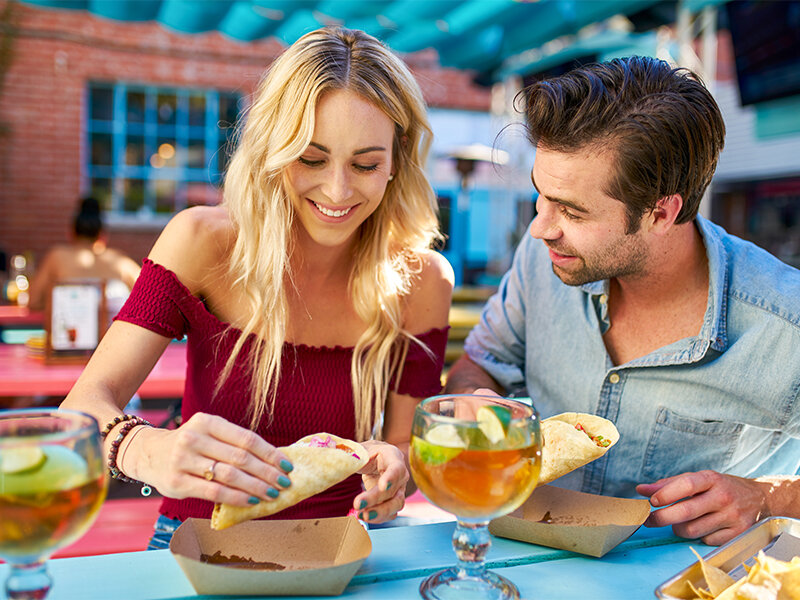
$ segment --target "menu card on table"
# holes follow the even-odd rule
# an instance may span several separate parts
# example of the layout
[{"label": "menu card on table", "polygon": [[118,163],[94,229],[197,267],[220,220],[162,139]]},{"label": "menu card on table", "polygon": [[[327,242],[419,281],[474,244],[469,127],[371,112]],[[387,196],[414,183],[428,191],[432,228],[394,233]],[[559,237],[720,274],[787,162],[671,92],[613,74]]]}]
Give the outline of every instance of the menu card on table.
[{"label": "menu card on table", "polygon": [[46,323],[47,333],[47,350],[46,355],[48,359],[86,359],[97,346],[105,330],[106,324],[106,307],[103,282],[98,281],[60,283],[53,286],[51,294],[50,313]]}]

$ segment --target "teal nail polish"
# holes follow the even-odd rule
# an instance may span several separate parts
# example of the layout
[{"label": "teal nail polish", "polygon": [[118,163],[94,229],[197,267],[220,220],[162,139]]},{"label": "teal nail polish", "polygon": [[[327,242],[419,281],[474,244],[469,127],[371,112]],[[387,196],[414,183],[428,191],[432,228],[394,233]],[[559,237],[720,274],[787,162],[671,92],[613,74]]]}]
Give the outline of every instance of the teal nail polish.
[{"label": "teal nail polish", "polygon": [[361,510],[362,510],[367,507],[367,502],[366,500],[362,500],[360,503],[359,508]]},{"label": "teal nail polish", "polygon": [[276,489],[272,487],[269,487],[267,491],[267,495],[271,498],[277,498],[279,494],[279,490]]},{"label": "teal nail polish", "polygon": [[259,498],[254,496],[250,496],[248,499],[248,503],[254,505],[260,503],[260,499]]},{"label": "teal nail polish", "polygon": [[388,491],[392,486],[392,482],[390,481],[389,481],[386,486],[386,490]]},{"label": "teal nail polish", "polygon": [[363,512],[362,512],[358,514],[358,518],[363,521],[365,518]]},{"label": "teal nail polish", "polygon": [[373,510],[369,512],[368,517],[369,520],[375,519],[377,516],[377,512]]},{"label": "teal nail polish", "polygon": [[280,462],[280,466],[283,471],[287,473],[291,472],[293,470],[293,466],[288,460],[282,459]]},{"label": "teal nail polish", "polygon": [[291,482],[289,478],[283,475],[282,475],[278,477],[277,481],[280,486],[285,488],[290,486]]}]

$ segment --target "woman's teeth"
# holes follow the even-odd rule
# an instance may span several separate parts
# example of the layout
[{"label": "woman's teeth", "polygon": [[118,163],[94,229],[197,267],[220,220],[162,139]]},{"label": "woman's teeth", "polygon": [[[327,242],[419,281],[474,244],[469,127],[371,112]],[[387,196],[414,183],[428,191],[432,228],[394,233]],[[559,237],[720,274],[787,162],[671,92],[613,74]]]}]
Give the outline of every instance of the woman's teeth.
[{"label": "woman's teeth", "polygon": [[340,217],[345,215],[349,213],[352,207],[342,210],[332,210],[328,209],[321,205],[314,202],[314,204],[320,212],[327,216],[332,217]]}]

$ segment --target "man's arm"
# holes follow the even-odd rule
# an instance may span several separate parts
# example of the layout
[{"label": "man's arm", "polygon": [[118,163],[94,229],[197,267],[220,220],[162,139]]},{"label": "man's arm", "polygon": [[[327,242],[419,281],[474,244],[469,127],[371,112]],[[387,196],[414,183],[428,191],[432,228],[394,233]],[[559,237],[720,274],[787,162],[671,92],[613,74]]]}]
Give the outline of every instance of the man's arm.
[{"label": "man's arm", "polygon": [[464,354],[453,365],[448,372],[447,381],[444,390],[445,393],[470,393],[479,388],[487,388],[492,390],[501,395],[505,395],[506,391],[502,386],[481,367]]}]

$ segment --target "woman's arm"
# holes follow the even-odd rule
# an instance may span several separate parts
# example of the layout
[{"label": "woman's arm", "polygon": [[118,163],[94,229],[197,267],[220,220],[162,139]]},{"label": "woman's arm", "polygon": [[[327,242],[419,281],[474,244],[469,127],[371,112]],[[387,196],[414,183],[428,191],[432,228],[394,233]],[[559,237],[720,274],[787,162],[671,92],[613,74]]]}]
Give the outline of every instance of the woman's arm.
[{"label": "woman's arm", "polygon": [[[253,432],[233,424],[217,416],[199,413],[195,415],[175,431],[143,426],[135,427],[121,442],[117,455],[117,465],[125,475],[154,485],[163,495],[175,498],[195,497],[242,506],[272,499],[272,494],[289,484],[284,475],[292,469],[285,456]],[[171,339],[133,324],[116,321],[109,329],[62,406],[86,411],[96,417],[101,427],[116,417],[153,368]],[[172,270],[193,293],[201,295],[204,276],[216,265],[213,250],[220,250],[213,235],[217,230],[218,210],[180,212],[167,226],[150,254],[151,259]],[[120,424],[107,436],[105,451],[109,450]],[[209,480],[203,475],[213,467],[214,476]]]}]

